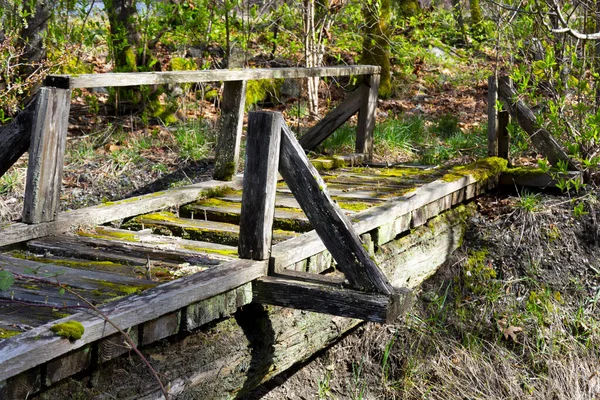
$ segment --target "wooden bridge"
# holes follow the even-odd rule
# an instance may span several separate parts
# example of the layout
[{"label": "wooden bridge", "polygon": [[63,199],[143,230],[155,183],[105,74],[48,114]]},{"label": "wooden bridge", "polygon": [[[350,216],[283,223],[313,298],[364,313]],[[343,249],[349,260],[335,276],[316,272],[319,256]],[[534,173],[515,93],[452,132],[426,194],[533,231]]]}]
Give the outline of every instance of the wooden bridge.
[{"label": "wooden bridge", "polygon": [[[411,290],[431,275],[461,243],[470,206],[460,205],[495,186],[507,161],[495,157],[452,169],[364,166],[371,156],[379,68],[369,66],[281,70],[197,71],[177,73],[117,74],[49,78],[38,99],[32,127],[27,189],[22,221],[0,226],[0,268],[18,278],[8,289],[0,291],[0,398],[17,399],[41,395],[59,399],[74,390],[89,394],[110,393],[128,398],[161,399],[162,392],[146,367],[126,360],[133,344],[143,349],[170,395],[185,398],[222,398],[240,395],[318,351],[363,320],[389,322],[401,315],[411,303]],[[226,81],[214,180],[68,212],[57,212],[71,88],[208,81]],[[249,114],[244,175],[237,174],[246,80],[277,77],[344,76],[363,75],[363,85],[298,141],[277,112],[258,112]],[[304,151],[315,147],[358,111],[357,154],[309,160]],[[84,328],[80,335],[56,335],[56,327],[68,321],[78,321]],[[130,379],[117,383],[124,370]],[[125,341],[121,332],[127,332],[131,342]]]}]

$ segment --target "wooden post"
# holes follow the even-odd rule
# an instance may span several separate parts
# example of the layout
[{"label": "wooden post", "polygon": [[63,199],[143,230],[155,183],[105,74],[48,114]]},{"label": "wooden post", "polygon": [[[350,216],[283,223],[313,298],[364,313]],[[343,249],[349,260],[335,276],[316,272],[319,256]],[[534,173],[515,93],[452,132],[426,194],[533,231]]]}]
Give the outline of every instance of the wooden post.
[{"label": "wooden post", "polygon": [[502,111],[498,113],[497,147],[497,156],[510,161],[509,156],[509,139],[510,139],[507,127],[510,122],[510,115],[508,111]]},{"label": "wooden post", "polygon": [[497,79],[496,75],[493,75],[488,78],[488,156],[493,157],[498,155],[497,124],[497,112],[496,105],[498,97],[497,90]]},{"label": "wooden post", "polygon": [[287,125],[283,123],[279,169],[281,174],[317,233],[338,264],[338,268],[344,273],[349,282],[355,289],[373,293],[391,294],[395,291],[385,276],[370,257],[348,218],[333,201],[329,195],[324,181],[305,155],[304,151]]},{"label": "wooden post", "polygon": [[241,81],[228,81],[224,83],[224,89],[219,126],[220,132],[217,142],[215,165],[213,176],[215,180],[231,180],[237,171],[238,167],[244,112],[246,93],[246,80]]},{"label": "wooden post", "polygon": [[356,153],[367,153],[367,159],[371,161],[373,153],[373,133],[375,125],[375,121],[378,95],[378,91],[380,80],[380,74],[365,75],[362,90],[364,91],[361,105],[359,113],[356,142]]},{"label": "wooden post", "polygon": [[66,145],[71,89],[62,89],[50,87],[42,87],[39,92],[32,124],[32,134],[29,155],[29,161],[22,219],[26,223],[36,224],[55,220],[59,207],[64,155]]},{"label": "wooden post", "polygon": [[239,247],[238,252],[241,258],[257,260],[265,260],[270,257],[277,177],[279,162],[281,135],[281,129],[283,120],[280,112],[254,112],[249,115],[243,189],[240,222]]}]

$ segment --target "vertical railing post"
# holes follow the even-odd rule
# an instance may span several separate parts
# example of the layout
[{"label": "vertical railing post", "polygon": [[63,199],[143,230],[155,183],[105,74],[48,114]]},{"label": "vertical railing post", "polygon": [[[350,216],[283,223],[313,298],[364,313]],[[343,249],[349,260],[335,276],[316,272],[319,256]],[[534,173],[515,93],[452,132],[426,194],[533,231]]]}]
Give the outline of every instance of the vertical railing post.
[{"label": "vertical railing post", "polygon": [[213,174],[213,178],[217,180],[231,180],[237,171],[238,167],[244,112],[246,93],[246,81],[228,81],[224,83],[224,88],[219,125],[219,135],[217,140],[215,167]]},{"label": "vertical railing post", "polygon": [[510,161],[509,156],[509,139],[508,126],[510,122],[510,116],[509,112],[504,110],[498,113],[498,122],[497,137],[498,157],[500,157]]},{"label": "vertical railing post", "polygon": [[496,109],[496,105],[498,97],[497,84],[497,76],[494,74],[488,78],[488,126],[487,130],[488,138],[488,157],[494,157],[498,155],[498,140],[497,142],[498,134],[498,110]]},{"label": "vertical railing post", "polygon": [[376,111],[380,78],[379,74],[365,75],[362,89],[364,92],[359,112],[356,141],[356,153],[367,153],[367,158],[371,161],[373,153],[373,133],[375,126]]},{"label": "vertical railing post", "polygon": [[283,119],[279,112],[261,112],[249,113],[242,199],[240,222],[240,232],[238,253],[241,258],[257,260],[265,260],[270,257],[276,188],[278,175],[282,123]]},{"label": "vertical railing post", "polygon": [[56,218],[59,209],[61,185],[68,126],[71,90],[51,87],[42,87],[38,94],[35,112],[33,118],[26,187],[22,218],[23,222],[33,224],[52,221]]}]

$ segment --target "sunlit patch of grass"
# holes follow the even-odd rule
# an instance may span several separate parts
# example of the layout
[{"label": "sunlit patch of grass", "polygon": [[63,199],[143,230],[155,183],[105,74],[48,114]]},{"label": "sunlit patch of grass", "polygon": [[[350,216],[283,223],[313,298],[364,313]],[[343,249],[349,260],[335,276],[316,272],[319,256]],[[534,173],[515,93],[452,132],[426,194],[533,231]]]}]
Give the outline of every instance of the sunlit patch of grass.
[{"label": "sunlit patch of grass", "polygon": [[179,124],[175,127],[173,134],[176,142],[181,159],[197,161],[208,157],[210,154],[214,145],[214,133],[212,127],[202,120],[192,120],[187,122]]},{"label": "sunlit patch of grass", "polygon": [[25,179],[25,171],[21,169],[11,169],[0,178],[0,195],[4,195],[16,192],[23,186]]}]

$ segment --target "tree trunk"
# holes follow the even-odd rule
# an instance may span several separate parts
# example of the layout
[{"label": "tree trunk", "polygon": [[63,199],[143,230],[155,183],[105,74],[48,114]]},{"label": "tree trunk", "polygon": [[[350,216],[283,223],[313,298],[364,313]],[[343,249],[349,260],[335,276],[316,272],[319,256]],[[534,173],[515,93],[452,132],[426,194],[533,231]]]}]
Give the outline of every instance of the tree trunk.
[{"label": "tree trunk", "polygon": [[133,72],[137,71],[137,56],[136,49],[139,44],[140,38],[135,21],[136,12],[136,0],[105,0],[105,7],[108,17],[110,26],[109,45],[115,66],[114,70],[117,72]]},{"label": "tree trunk", "polygon": [[381,0],[381,2],[369,1],[365,2],[363,8],[363,12],[365,23],[363,38],[362,53],[362,63],[365,64],[377,65],[381,67],[381,78],[379,89],[379,95],[384,98],[390,97],[392,93],[391,85],[390,48],[388,37],[389,23],[391,12],[390,0]]},{"label": "tree trunk", "polygon": [[[318,66],[317,57],[317,42],[316,38],[317,34],[315,28],[315,0],[304,0],[304,35],[305,39],[304,43],[305,59],[305,67],[314,67]],[[318,116],[318,93],[319,77],[307,77],[308,105],[310,115],[314,118]]]}]

